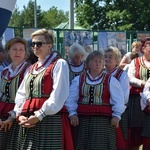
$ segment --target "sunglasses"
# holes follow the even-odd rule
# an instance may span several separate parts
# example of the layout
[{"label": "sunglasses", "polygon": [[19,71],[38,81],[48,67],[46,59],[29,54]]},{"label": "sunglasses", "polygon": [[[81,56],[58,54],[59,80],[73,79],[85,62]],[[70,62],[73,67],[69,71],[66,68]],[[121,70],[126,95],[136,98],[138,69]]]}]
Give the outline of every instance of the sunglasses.
[{"label": "sunglasses", "polygon": [[48,44],[50,43],[42,42],[31,42],[31,47],[34,47],[36,45],[38,47],[42,47],[43,44]]}]

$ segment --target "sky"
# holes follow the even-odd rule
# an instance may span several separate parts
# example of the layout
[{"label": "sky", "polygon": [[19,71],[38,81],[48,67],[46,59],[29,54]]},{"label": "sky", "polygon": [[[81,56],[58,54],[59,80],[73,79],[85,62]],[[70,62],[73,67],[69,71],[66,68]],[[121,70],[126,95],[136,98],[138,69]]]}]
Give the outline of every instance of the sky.
[{"label": "sky", "polygon": [[[69,11],[70,4],[70,0],[36,0],[37,5],[40,5],[42,10],[46,10],[45,11],[49,10],[49,8],[51,8],[53,6],[57,7],[58,10],[60,10],[60,9],[66,12],[67,11]],[[27,5],[29,1],[30,0],[17,0],[16,5],[18,8],[19,6],[19,10],[22,10],[24,5],[27,6]]]}]

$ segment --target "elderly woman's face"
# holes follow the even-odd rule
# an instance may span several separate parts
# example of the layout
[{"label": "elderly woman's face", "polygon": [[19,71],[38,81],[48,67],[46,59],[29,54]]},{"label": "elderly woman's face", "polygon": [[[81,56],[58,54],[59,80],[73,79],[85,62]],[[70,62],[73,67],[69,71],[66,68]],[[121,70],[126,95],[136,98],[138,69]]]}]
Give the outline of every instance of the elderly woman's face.
[{"label": "elderly woman's face", "polygon": [[77,54],[76,52],[73,58],[72,63],[75,65],[80,65],[82,63],[83,55],[77,52]]},{"label": "elderly woman's face", "polygon": [[143,49],[143,52],[145,57],[149,62],[150,60],[150,43],[147,43]]},{"label": "elderly woman's face", "polygon": [[98,56],[95,56],[93,60],[90,61],[89,66],[89,71],[91,72],[95,72],[100,73],[104,67],[104,60],[99,58]]},{"label": "elderly woman's face", "polygon": [[111,51],[107,51],[109,52],[105,52],[105,66],[107,70],[107,67],[113,69],[118,65],[118,61],[115,56],[115,53]]}]

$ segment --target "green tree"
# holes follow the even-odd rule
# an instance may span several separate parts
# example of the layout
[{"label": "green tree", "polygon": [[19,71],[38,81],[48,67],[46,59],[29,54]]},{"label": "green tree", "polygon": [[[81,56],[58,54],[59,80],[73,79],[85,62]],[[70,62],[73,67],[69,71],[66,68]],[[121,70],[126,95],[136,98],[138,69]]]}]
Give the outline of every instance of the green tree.
[{"label": "green tree", "polygon": [[[55,8],[54,6],[47,11],[42,11],[40,6],[37,6],[36,10],[37,12],[37,28],[54,28],[60,24],[61,22],[65,22],[69,20],[68,18],[69,14],[68,12],[64,12],[63,10],[58,10],[56,6]],[[14,27],[21,27],[30,28],[34,28],[34,2],[31,0],[30,0],[27,6],[23,6],[23,10],[21,11],[17,8],[14,10],[11,18],[9,24],[9,26]]]},{"label": "green tree", "polygon": [[40,26],[43,26],[47,28],[54,28],[59,25],[59,24],[63,22],[67,22],[69,19],[68,20],[69,16],[69,12],[65,12],[62,10],[58,10],[57,7],[53,7],[55,6],[51,7],[48,11],[43,11],[42,13],[42,17],[43,15],[41,22],[40,21]]},{"label": "green tree", "polygon": [[[26,8],[25,4],[23,7],[23,10],[21,11],[20,12],[18,8],[14,8],[16,9],[14,10],[11,18],[9,24],[9,26],[18,27],[22,27],[33,28],[34,26],[34,2],[31,0],[30,0]],[[40,21],[42,18],[42,11],[40,6],[37,6],[37,21]],[[38,25],[37,27],[39,27]]]},{"label": "green tree", "polygon": [[9,26],[17,26],[15,27],[19,26],[22,19],[21,18],[21,11],[20,13],[19,8],[15,8],[15,10],[14,10],[10,20],[9,22]]},{"label": "green tree", "polygon": [[148,1],[146,0],[96,0],[76,0],[75,3],[76,8],[75,9],[78,24],[84,27],[89,28],[104,30],[144,30],[145,27],[149,28],[148,25],[150,21],[150,18],[148,17],[150,13],[150,6]]},{"label": "green tree", "polygon": [[78,0],[76,1],[75,2],[75,9],[77,24],[80,25],[85,28],[91,28],[96,29],[101,28],[103,29],[105,25],[104,26],[104,22],[103,24],[105,17],[104,19],[106,12],[105,14],[105,9],[100,1],[86,0]]}]

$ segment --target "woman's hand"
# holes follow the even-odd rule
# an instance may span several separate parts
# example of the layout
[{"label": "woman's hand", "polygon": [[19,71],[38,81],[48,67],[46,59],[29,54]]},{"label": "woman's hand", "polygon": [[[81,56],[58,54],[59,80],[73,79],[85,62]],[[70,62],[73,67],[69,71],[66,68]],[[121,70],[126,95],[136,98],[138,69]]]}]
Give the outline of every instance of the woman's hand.
[{"label": "woman's hand", "polygon": [[144,87],[146,83],[144,80],[143,80],[141,84],[141,87]]},{"label": "woman's hand", "polygon": [[19,119],[20,123],[18,124],[24,126],[22,127],[30,128],[36,126],[36,125],[39,121],[38,117],[32,115],[28,118],[24,116],[20,116]]},{"label": "woman's hand", "polygon": [[22,123],[28,120],[28,119],[29,118],[22,115],[21,114],[18,118],[19,124],[24,124]]},{"label": "woman's hand", "polygon": [[71,125],[76,126],[79,124],[79,119],[77,115],[74,115],[70,116],[70,121]]},{"label": "woman's hand", "polygon": [[0,130],[4,129],[4,133],[5,132],[11,128],[12,124],[14,119],[12,117],[8,117],[8,119],[4,121],[3,120],[0,128]]},{"label": "woman's hand", "polygon": [[119,120],[120,122],[119,118],[118,118],[114,116],[111,120],[111,126],[115,126],[117,129],[119,125]]}]

